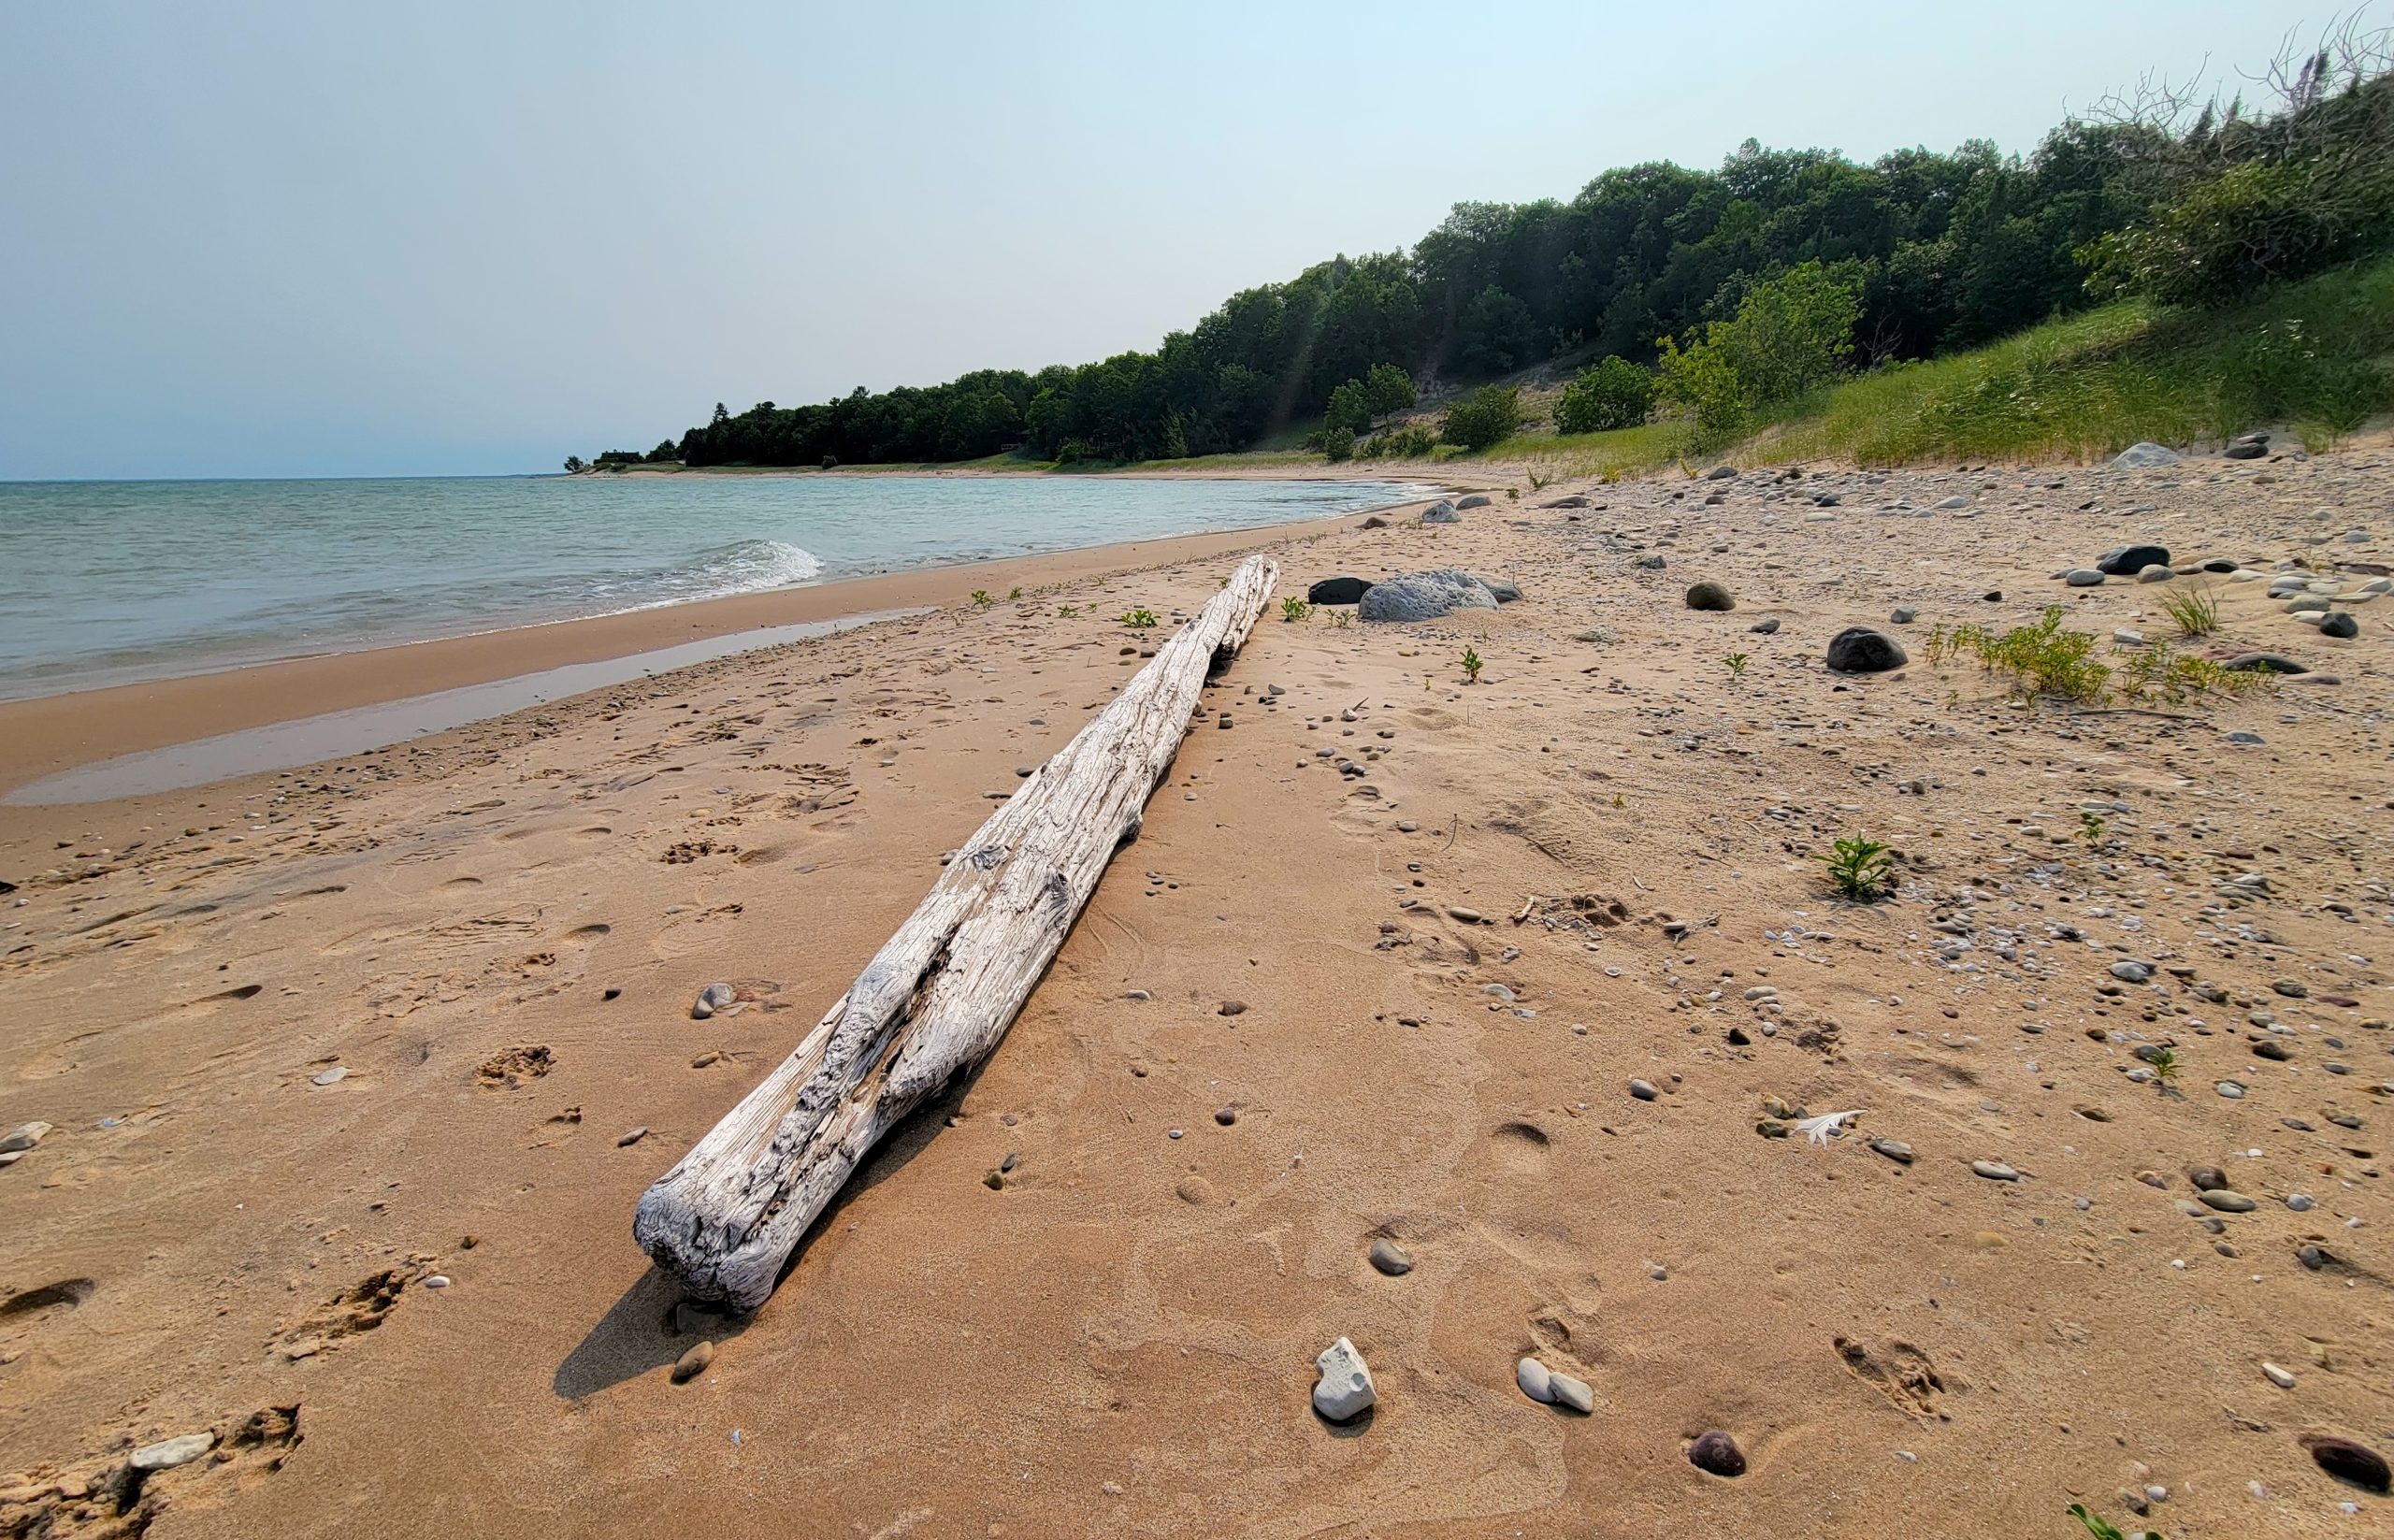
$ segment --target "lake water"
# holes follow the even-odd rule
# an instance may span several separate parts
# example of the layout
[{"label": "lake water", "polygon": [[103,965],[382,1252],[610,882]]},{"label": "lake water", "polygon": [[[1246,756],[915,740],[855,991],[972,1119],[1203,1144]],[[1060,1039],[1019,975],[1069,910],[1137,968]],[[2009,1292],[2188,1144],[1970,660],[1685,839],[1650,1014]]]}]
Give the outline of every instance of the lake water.
[{"label": "lake water", "polygon": [[858,477],[507,478],[309,481],[0,483],[0,699],[324,653],[677,603],[875,573],[1333,515],[1423,497],[1429,489],[1401,482],[887,476]]}]

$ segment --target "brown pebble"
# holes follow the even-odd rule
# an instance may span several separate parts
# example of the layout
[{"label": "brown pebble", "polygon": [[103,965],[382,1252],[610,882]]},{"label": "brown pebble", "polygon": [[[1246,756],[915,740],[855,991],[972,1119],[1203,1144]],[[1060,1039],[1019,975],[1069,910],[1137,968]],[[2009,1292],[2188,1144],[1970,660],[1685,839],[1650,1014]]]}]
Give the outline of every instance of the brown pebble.
[{"label": "brown pebble", "polygon": [[645,1137],[650,1130],[644,1126],[635,1128],[622,1135],[616,1142],[617,1147],[627,1147],[636,1144]]},{"label": "brown pebble", "polygon": [[1710,1430],[1700,1434],[1689,1446],[1687,1456],[1691,1463],[1710,1474],[1725,1477],[1741,1476],[1747,1470],[1747,1461],[1730,1434],[1721,1430]]},{"label": "brown pebble", "polygon": [[1228,1127],[1235,1124],[1237,1117],[1236,1110],[1225,1106],[1214,1114],[1214,1120],[1220,1126]]},{"label": "brown pebble", "polygon": [[1225,1000],[1218,1006],[1218,1014],[1226,1017],[1244,1014],[1247,1008],[1245,1002],[1233,1000]]},{"label": "brown pebble", "polygon": [[714,1345],[709,1341],[700,1341],[686,1351],[676,1360],[671,1372],[672,1382],[678,1384],[685,1383],[704,1372],[711,1365],[714,1353]]}]

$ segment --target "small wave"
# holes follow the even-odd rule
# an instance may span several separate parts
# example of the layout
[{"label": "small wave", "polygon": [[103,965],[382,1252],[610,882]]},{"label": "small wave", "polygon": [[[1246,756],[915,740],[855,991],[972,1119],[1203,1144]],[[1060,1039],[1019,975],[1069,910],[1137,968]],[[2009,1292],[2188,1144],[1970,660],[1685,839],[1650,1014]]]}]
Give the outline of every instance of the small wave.
[{"label": "small wave", "polygon": [[700,552],[687,563],[627,578],[603,580],[590,584],[589,598],[631,609],[645,609],[798,585],[814,580],[824,571],[824,561],[800,546],[774,540],[747,540]]}]

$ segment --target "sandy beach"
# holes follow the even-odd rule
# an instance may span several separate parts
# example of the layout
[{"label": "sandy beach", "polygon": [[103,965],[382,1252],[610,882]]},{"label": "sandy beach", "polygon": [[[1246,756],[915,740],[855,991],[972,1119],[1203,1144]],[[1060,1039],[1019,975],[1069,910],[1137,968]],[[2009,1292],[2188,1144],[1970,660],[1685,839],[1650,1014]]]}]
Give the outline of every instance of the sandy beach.
[{"label": "sandy beach", "polygon": [[[0,811],[0,1124],[53,1127],[0,1174],[0,1535],[1019,1536],[2071,1535],[2070,1502],[2176,1536],[2360,1536],[2394,1507],[2314,1463],[2307,1434],[2394,1449],[2394,1262],[2383,1150],[2394,1076],[2388,604],[2360,589],[2387,554],[2394,457],[2382,438],[2333,454],[2141,471],[2013,466],[1544,485],[1493,479],[1460,525],[1326,523],[921,572],[0,706],[0,790],[98,756],[715,634],[920,605],[931,612],[642,680],[336,762],[123,802]],[[1247,551],[1276,558],[1281,586],[1453,567],[1519,583],[1520,601],[1407,626],[1266,615],[994,1058],[873,1158],[753,1317],[689,1311],[629,1238],[639,1194],[800,1040],[1009,788],[1100,710],[1161,637],[1110,617],[1192,614]],[[2161,597],[2202,586],[2222,606],[2202,654],[2284,653],[2310,669],[2260,694],[2099,711],[2015,700],[2003,680],[1928,655],[1933,626],[2020,626],[2054,604],[2113,662],[2172,632]],[[2334,584],[2359,635],[2327,638],[2208,558]],[[1315,1355],[1343,1336],[1369,1361],[1379,1404],[1345,1427],[1311,1411]],[[1896,848],[1896,892],[1868,906],[1838,900],[1817,856],[1866,833]],[[2142,540],[2168,547],[2179,578],[2067,588],[2055,575]],[[1854,625],[1898,640],[1909,666],[1866,676],[1824,669],[1829,638]],[[1590,1416],[1524,1396],[1522,1357],[1587,1383]],[[1708,1475],[1686,1450],[1710,1430],[1736,1441],[1745,1474]],[[195,1458],[146,1474],[132,1453],[192,1434]],[[721,980],[738,1006],[694,1021],[692,999]],[[1699,578],[1728,587],[1733,612],[1689,609]],[[1791,1125],[1852,1110],[1815,1142]]]}]

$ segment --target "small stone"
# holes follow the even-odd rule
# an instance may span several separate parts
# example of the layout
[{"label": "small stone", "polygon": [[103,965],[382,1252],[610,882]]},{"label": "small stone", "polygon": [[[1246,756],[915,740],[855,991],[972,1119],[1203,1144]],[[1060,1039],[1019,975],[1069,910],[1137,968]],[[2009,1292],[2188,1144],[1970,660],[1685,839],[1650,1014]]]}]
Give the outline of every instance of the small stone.
[{"label": "small stone", "polygon": [[1915,1159],[1915,1153],[1908,1144],[1890,1138],[1881,1138],[1871,1141],[1869,1147],[1875,1152],[1900,1164],[1911,1165]]},{"label": "small stone", "polygon": [[1376,1403],[1376,1389],[1366,1363],[1347,1337],[1342,1336],[1317,1357],[1320,1376],[1310,1394],[1314,1409],[1327,1420],[1341,1423],[1351,1419]]},{"label": "small stone", "polygon": [[2232,656],[2223,667],[2235,671],[2265,671],[2289,675],[2301,675],[2310,671],[2306,666],[2284,655],[2266,652],[2249,652]]},{"label": "small stone", "polygon": [[2296,999],[2306,998],[2309,993],[2308,987],[2301,981],[2290,978],[2280,978],[2272,982],[2271,986],[2273,992],[2283,997]]},{"label": "small stone", "polygon": [[1890,623],[1899,625],[1910,625],[1916,619],[1917,612],[1915,608],[1909,606],[1900,606],[1894,609],[1890,615]]},{"label": "small stone", "polygon": [[20,1126],[4,1136],[0,1136],[0,1154],[16,1154],[33,1149],[54,1129],[51,1124],[40,1121],[32,1121]]},{"label": "small stone", "polygon": [[199,1432],[164,1440],[137,1449],[129,1458],[127,1463],[132,1470],[145,1475],[188,1464],[209,1453],[215,1446],[216,1437],[212,1432]]},{"label": "small stone", "polygon": [[2364,1445],[2339,1436],[2313,1434],[2300,1441],[2321,1469],[2333,1476],[2382,1494],[2394,1494],[2394,1472],[2386,1457]]},{"label": "small stone", "polygon": [[2274,1385],[2283,1389],[2292,1389],[2296,1384],[2296,1377],[2288,1371],[2273,1363],[2264,1361],[2261,1366],[2262,1374]]},{"label": "small stone", "polygon": [[1517,1362],[1517,1383],[1523,1393],[1531,1399],[1541,1403],[1552,1403],[1555,1399],[1550,1371],[1536,1358],[1524,1357]]},{"label": "small stone", "polygon": [[2240,1100],[2246,1094],[2246,1088],[2240,1083],[2230,1080],[2224,1080],[2216,1084],[2215,1088],[2218,1095],[2226,1099]]},{"label": "small stone", "polygon": [[1752,634],[1768,635],[1775,634],[1781,627],[1781,620],[1777,617],[1767,617],[1749,626],[1749,632]]},{"label": "small stone", "polygon": [[2340,612],[2329,613],[2319,625],[2319,634],[2325,637],[2336,639],[2351,639],[2357,637],[2358,629],[2356,618],[2349,613]]},{"label": "small stone", "polygon": [[2124,960],[2113,964],[2109,970],[2113,977],[2130,983],[2143,983],[2150,979],[2152,971],[2150,965],[2138,961]]},{"label": "small stone", "polygon": [[646,1126],[639,1126],[623,1134],[616,1142],[616,1147],[627,1147],[638,1143],[650,1132]]},{"label": "small stone", "polygon": [[435,1274],[425,1277],[422,1282],[422,1287],[428,1289],[441,1289],[451,1287],[452,1281],[447,1275]]},{"label": "small stone", "polygon": [[2130,544],[2115,547],[2102,554],[2095,564],[2097,569],[2108,575],[2124,576],[2139,574],[2149,567],[2158,565],[2165,566],[2170,561],[2170,554],[2167,548],[2150,544]]},{"label": "small stone", "polygon": [[1213,1116],[1218,1126],[1228,1127],[1234,1125],[1237,1120],[1237,1115],[1234,1109],[1227,1106],[1217,1110]]},{"label": "small stone", "polygon": [[2309,1194],[2298,1192],[2286,1196],[2284,1201],[2286,1207],[2295,1212],[2309,1212],[2315,1204],[2315,1200]]},{"label": "small stone", "polygon": [[2004,1163],[1981,1159],[1970,1161],[1970,1168],[1977,1174],[1985,1179],[2006,1182],[2016,1182],[2022,1179],[2017,1171]]},{"label": "small stone", "polygon": [[1480,912],[1473,908],[1459,906],[1449,906],[1448,913],[1449,917],[1462,924],[1482,924],[1483,917]]},{"label": "small stone", "polygon": [[1382,1274],[1393,1277],[1405,1275],[1412,1270],[1413,1260],[1406,1250],[1390,1238],[1378,1237],[1374,1240],[1368,1251],[1368,1259],[1372,1266]]},{"label": "small stone", "polygon": [[1732,1478],[1742,1475],[1747,1470],[1746,1459],[1730,1434],[1718,1429],[1701,1433],[1690,1446],[1687,1454],[1690,1462],[1698,1468],[1715,1475]]},{"label": "small stone", "polygon": [[1594,1407],[1593,1389],[1586,1383],[1558,1371],[1549,1371],[1549,1382],[1554,1403],[1584,1414],[1592,1414]]},{"label": "small stone", "polygon": [[1723,612],[1736,609],[1735,599],[1725,585],[1716,581],[1707,579],[1694,583],[1685,591],[1684,601],[1686,607],[1694,611]]},{"label": "small stone", "polygon": [[1783,1139],[1790,1136],[1790,1127],[1785,1123],[1770,1118],[1757,1120],[1754,1130],[1763,1137]]},{"label": "small stone", "polygon": [[1908,655],[1899,643],[1877,631],[1858,626],[1842,630],[1832,640],[1827,650],[1826,666],[1832,671],[1853,673],[1882,672],[1904,667],[1908,662]]},{"label": "small stone", "polygon": [[350,1072],[346,1066],[336,1065],[312,1077],[312,1084],[319,1087],[328,1087],[339,1083],[347,1077]]},{"label": "small stone", "polygon": [[2206,1205],[2217,1211],[2228,1213],[2248,1213],[2257,1208],[2257,1201],[2230,1189],[2222,1188],[2203,1191],[2199,1195],[2200,1201]]},{"label": "small stone", "polygon": [[1634,1077],[1629,1083],[1629,1090],[1635,1099],[1650,1101],[1655,1101],[1660,1093],[1651,1082]]},{"label": "small stone", "polygon": [[2225,1173],[2215,1167],[2196,1167],[2190,1169],[2187,1173],[2190,1182],[2199,1192],[2227,1188],[2229,1185]]},{"label": "small stone", "polygon": [[2070,587],[2088,587],[2101,585],[2105,581],[2105,573],[2090,569],[2073,569],[2065,572],[2063,581]]},{"label": "small stone", "polygon": [[675,1361],[671,1374],[671,1383],[683,1384],[703,1373],[712,1363],[715,1349],[712,1341],[700,1341],[690,1347]]},{"label": "small stone", "polygon": [[701,990],[694,1001],[690,1011],[691,1019],[701,1020],[708,1019],[718,1011],[733,1003],[736,998],[736,991],[728,983],[718,982],[710,985]]},{"label": "small stone", "polygon": [[1248,1009],[1245,1002],[1233,1000],[1224,1000],[1218,1005],[1218,1015],[1227,1017],[1233,1017],[1244,1014]]}]

